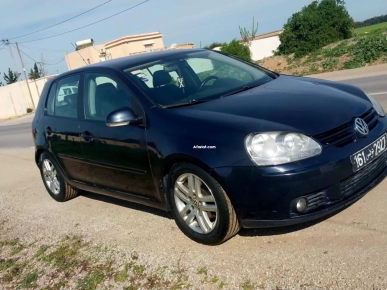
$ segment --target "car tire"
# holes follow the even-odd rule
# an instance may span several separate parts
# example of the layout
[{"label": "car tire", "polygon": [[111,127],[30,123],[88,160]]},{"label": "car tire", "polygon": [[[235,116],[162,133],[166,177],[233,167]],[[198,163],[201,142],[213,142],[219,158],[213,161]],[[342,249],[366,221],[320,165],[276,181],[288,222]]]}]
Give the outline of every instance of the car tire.
[{"label": "car tire", "polygon": [[199,243],[207,245],[217,245],[226,241],[238,233],[241,227],[235,211],[226,193],[222,187],[215,179],[202,169],[194,165],[187,163],[179,163],[172,168],[168,176],[166,190],[167,201],[174,216],[176,224],[183,233],[191,239]]},{"label": "car tire", "polygon": [[42,179],[45,187],[48,192],[52,198],[59,202],[63,202],[75,198],[78,194],[78,189],[75,188],[66,183],[59,169],[57,164],[49,154],[45,152],[43,152],[40,157],[39,165]]}]

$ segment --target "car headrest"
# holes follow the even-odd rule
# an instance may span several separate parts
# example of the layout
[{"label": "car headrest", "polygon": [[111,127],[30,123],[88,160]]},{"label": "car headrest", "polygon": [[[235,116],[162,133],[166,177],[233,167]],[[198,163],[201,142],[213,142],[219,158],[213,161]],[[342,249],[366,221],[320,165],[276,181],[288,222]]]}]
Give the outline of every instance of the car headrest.
[{"label": "car headrest", "polygon": [[171,75],[167,72],[163,70],[159,70],[159,71],[154,72],[153,77],[153,87],[157,88],[163,85],[169,84],[172,80],[172,79]]},{"label": "car headrest", "polygon": [[113,96],[117,91],[116,87],[111,83],[103,83],[105,84],[98,85],[96,88],[96,94],[100,95],[98,96],[103,96],[108,98],[109,96]]},{"label": "car headrest", "polygon": [[65,95],[64,97],[64,101],[69,105],[72,107],[75,107],[77,103],[77,94],[72,94],[70,95]]}]

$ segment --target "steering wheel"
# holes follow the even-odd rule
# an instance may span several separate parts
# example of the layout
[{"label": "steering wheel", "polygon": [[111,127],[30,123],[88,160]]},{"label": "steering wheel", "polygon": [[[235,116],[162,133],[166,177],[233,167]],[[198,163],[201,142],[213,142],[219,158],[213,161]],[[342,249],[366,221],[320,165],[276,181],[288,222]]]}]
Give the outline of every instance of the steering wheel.
[{"label": "steering wheel", "polygon": [[198,92],[202,90],[201,89],[205,86],[204,85],[211,80],[216,79],[220,79],[216,76],[210,76],[206,78],[201,82],[201,83],[199,87]]}]

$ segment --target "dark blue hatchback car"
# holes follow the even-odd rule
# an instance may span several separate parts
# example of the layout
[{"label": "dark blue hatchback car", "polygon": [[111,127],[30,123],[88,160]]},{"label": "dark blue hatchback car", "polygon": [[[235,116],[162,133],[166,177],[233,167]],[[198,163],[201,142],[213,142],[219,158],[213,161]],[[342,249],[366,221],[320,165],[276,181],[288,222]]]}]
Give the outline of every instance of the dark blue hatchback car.
[{"label": "dark blue hatchback car", "polygon": [[[117,59],[83,67],[60,75],[46,83],[32,125],[32,130],[36,148],[36,162],[40,169],[44,184],[50,195],[57,201],[65,201],[76,196],[80,189],[116,197],[171,211],[180,229],[190,238],[200,243],[212,245],[221,243],[235,235],[242,228],[273,227],[300,223],[328,215],[356,201],[386,176],[386,139],[387,121],[382,107],[372,98],[356,87],[340,83],[308,78],[281,75],[235,57],[208,50],[176,50],[148,53]],[[68,86],[72,88],[69,94],[62,94]]]}]

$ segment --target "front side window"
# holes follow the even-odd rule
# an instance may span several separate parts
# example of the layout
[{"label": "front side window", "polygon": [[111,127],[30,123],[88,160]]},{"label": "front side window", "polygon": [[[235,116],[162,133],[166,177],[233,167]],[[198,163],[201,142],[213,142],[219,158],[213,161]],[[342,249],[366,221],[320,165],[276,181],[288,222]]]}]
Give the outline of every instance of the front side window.
[{"label": "front side window", "polygon": [[77,118],[78,98],[78,88],[80,77],[79,75],[74,75],[62,79],[53,83],[50,90],[46,108],[48,115],[63,117],[73,118]]},{"label": "front side window", "polygon": [[132,108],[132,104],[133,100],[132,95],[122,83],[122,82],[112,76],[101,73],[87,73],[85,76],[85,109],[86,119],[101,121],[105,121],[108,114],[117,109],[124,107]]},{"label": "front side window", "polygon": [[206,50],[195,52],[181,52],[165,58],[131,68],[124,69],[124,72],[143,89],[146,94],[157,104],[168,107],[185,103],[194,103],[198,101],[208,101],[219,98],[223,96],[246,87],[255,87],[270,81],[276,77],[255,66],[248,64],[233,58],[211,51]]}]

